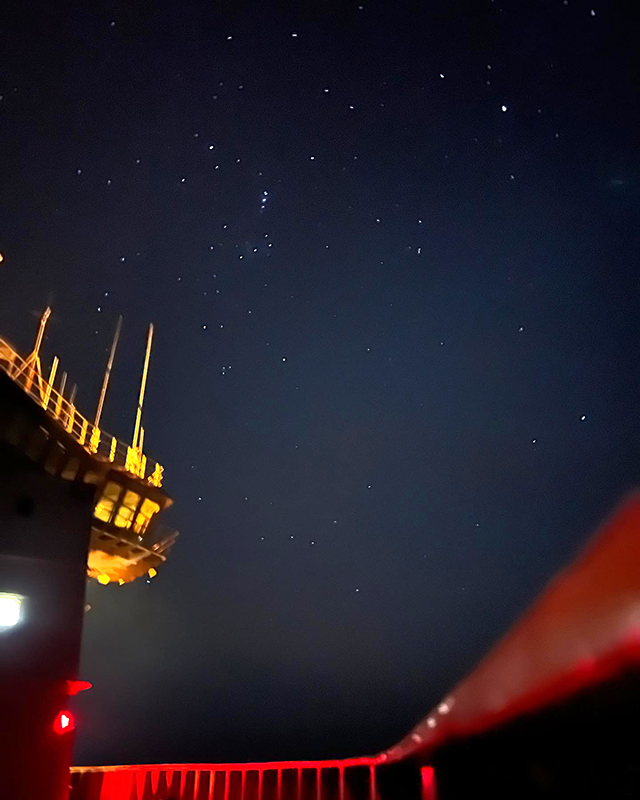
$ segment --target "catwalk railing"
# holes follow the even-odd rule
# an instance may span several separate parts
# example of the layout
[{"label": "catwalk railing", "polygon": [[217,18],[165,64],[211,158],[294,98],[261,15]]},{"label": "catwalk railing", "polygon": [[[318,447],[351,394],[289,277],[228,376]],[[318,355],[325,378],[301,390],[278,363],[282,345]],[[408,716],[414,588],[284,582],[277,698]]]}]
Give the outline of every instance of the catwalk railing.
[{"label": "catwalk railing", "polygon": [[[161,486],[162,482],[163,468],[143,454],[141,448],[132,447],[103,431],[80,414],[73,403],[56,390],[41,374],[36,366],[20,356],[7,341],[0,338],[0,368],[17,384],[82,446],[90,453],[101,457],[126,470],[137,477],[146,480],[154,486]],[[53,379],[56,374],[52,369]]]},{"label": "catwalk railing", "polygon": [[206,764],[72,767],[70,800],[412,800],[436,800],[433,770],[424,766],[416,783],[417,793],[409,793],[397,787],[387,785],[385,790],[378,778],[378,769],[385,762],[379,757],[332,761],[271,762],[250,764]]}]

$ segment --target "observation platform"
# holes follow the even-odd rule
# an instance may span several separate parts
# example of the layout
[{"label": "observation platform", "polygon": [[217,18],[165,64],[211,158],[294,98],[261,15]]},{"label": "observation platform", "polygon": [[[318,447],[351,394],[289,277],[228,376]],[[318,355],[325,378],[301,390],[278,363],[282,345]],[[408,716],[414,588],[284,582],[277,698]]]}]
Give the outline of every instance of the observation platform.
[{"label": "observation platform", "polygon": [[[87,575],[103,584],[114,582],[123,584],[145,575],[153,577],[164,562],[178,533],[157,525],[157,515],[171,505],[171,500],[163,488],[163,467],[143,453],[144,429],[141,425],[141,413],[151,342],[151,326],[133,444],[128,444],[101,429],[97,415],[93,423],[76,408],[75,387],[65,396],[67,377],[65,372],[56,387],[58,359],[54,358],[47,378],[43,376],[40,364],[40,352],[45,326],[50,313],[48,308],[43,316],[33,352],[25,358],[5,339],[0,338],[0,377],[2,385],[0,393],[5,410],[0,438],[17,447],[52,476],[95,486],[96,494],[87,567]],[[115,338],[99,407],[101,411],[116,344]]]}]

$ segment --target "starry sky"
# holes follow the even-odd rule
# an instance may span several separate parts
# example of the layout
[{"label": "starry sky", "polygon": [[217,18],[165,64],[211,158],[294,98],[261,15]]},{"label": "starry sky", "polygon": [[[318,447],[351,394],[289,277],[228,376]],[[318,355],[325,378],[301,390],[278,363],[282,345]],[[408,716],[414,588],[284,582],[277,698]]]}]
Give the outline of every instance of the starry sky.
[{"label": "starry sky", "polygon": [[0,86],[0,332],[28,352],[42,308],[53,305],[43,362],[57,355],[78,386],[78,407],[93,412],[117,316],[125,319],[102,426],[123,439],[131,436],[147,323],[157,326],[145,408],[145,451],[165,465],[165,485],[176,501],[164,521],[181,532],[170,559],[151,583],[89,588],[81,675],[95,686],[78,701],[77,764],[341,757],[376,752],[394,743],[476,663],[638,477],[638,132],[637,53],[627,4],[574,0],[263,2],[245,0],[71,3],[63,1],[3,11]]}]

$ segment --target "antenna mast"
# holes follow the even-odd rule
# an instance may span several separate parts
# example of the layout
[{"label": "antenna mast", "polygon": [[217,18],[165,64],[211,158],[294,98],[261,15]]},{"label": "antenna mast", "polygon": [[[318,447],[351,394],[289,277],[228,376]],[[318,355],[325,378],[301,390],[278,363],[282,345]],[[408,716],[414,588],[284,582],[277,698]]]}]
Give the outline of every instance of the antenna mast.
[{"label": "antenna mast", "polygon": [[142,410],[146,385],[154,328],[152,323],[150,323],[148,331],[147,345],[144,365],[140,390],[135,424],[134,429],[132,447],[139,448],[139,444]]},{"label": "antenna mast", "polygon": [[51,314],[51,307],[47,306],[41,318],[38,332],[33,350],[25,361],[23,366],[14,376],[14,378],[21,374],[23,370],[27,369],[26,391],[30,392],[35,374],[37,378],[41,392],[43,391],[41,368],[39,354],[47,322]]},{"label": "antenna mast", "polygon": [[46,325],[51,313],[51,307],[48,306],[43,313],[40,324],[33,351],[29,357],[29,358],[39,362],[39,353],[43,338]]},{"label": "antenna mast", "polygon": [[103,408],[112,368],[121,330],[122,320],[122,315],[120,315],[117,324],[103,381],[101,391],[94,422],[94,428],[98,428]]}]

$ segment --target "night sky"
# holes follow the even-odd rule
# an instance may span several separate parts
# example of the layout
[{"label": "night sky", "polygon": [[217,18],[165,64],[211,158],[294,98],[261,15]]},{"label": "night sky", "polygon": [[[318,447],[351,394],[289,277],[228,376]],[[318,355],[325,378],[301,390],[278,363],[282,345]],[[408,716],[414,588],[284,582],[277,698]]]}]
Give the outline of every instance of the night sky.
[{"label": "night sky", "polygon": [[148,321],[157,326],[144,416],[146,452],[165,465],[165,486],[176,501],[164,521],[182,532],[169,560],[151,583],[89,588],[81,676],[95,685],[78,703],[77,764],[341,757],[376,752],[394,743],[469,670],[638,478],[638,326],[640,78],[629,4],[572,0],[268,2],[110,2],[29,4],[26,12],[2,10],[0,63],[0,333],[28,352],[42,308],[54,305],[44,356],[47,368],[54,353],[79,386],[78,406],[92,415],[118,313],[125,319],[103,423],[105,430],[130,440]]}]

